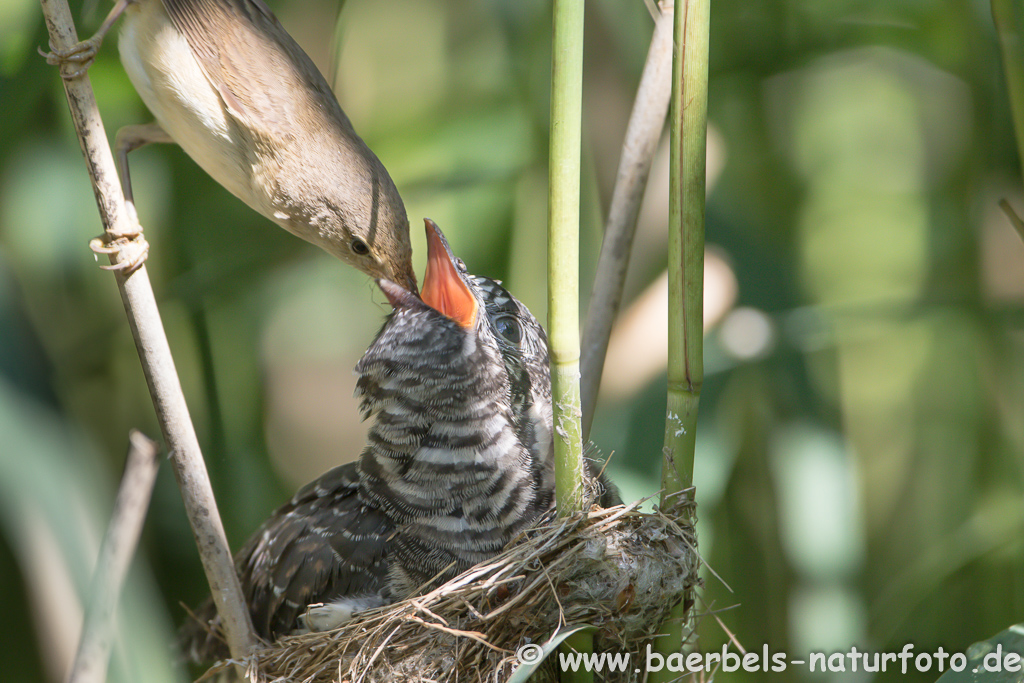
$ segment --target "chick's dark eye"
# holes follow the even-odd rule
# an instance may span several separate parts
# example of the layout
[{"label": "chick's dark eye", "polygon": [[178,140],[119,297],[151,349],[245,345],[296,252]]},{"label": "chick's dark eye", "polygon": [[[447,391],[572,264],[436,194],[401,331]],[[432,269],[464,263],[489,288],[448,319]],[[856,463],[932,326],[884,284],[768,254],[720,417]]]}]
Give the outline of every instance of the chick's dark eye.
[{"label": "chick's dark eye", "polygon": [[503,316],[495,319],[495,327],[499,334],[508,341],[513,344],[519,344],[521,340],[521,328],[517,319],[511,316]]},{"label": "chick's dark eye", "polygon": [[356,238],[352,240],[350,247],[353,253],[361,256],[369,254],[369,249],[367,245],[360,239]]}]

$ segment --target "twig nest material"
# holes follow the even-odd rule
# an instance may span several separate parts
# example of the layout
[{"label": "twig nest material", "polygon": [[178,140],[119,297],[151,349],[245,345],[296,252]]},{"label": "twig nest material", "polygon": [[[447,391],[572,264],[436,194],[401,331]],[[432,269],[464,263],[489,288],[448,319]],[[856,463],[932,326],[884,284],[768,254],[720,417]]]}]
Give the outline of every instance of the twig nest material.
[{"label": "twig nest material", "polygon": [[[286,637],[253,655],[247,663],[248,677],[255,683],[293,681],[297,683],[421,681],[498,682],[507,680],[518,665],[516,650],[527,643],[545,644],[559,631],[579,625],[595,626],[595,651],[632,652],[631,661],[642,661],[644,648],[673,607],[688,598],[698,582],[699,561],[692,523],[692,507],[645,514],[631,506],[592,510],[570,518],[546,517],[497,557],[432,590],[381,609],[364,612],[346,627],[335,631]],[[544,677],[554,676],[553,656],[540,673]],[[635,676],[632,666],[620,675],[627,679]],[[223,662],[210,671],[227,669]]]}]

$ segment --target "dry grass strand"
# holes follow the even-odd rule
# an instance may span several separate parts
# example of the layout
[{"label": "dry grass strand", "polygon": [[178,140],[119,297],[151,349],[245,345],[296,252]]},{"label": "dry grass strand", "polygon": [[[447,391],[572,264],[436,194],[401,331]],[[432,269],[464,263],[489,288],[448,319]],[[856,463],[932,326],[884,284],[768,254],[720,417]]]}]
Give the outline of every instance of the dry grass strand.
[{"label": "dry grass strand", "polygon": [[[689,509],[643,514],[634,505],[592,510],[569,518],[546,517],[500,555],[423,594],[389,606],[362,613],[342,630],[285,637],[252,655],[245,664],[252,683],[362,683],[428,681],[443,683],[499,683],[508,679],[517,664],[514,653],[523,643],[545,643],[557,630],[585,623],[596,627],[595,649],[634,653],[637,661],[673,605],[691,596],[698,580],[699,559],[692,523],[692,502]],[[230,671],[229,663],[220,663],[211,672]],[[623,681],[633,676],[633,670],[623,673]]]}]

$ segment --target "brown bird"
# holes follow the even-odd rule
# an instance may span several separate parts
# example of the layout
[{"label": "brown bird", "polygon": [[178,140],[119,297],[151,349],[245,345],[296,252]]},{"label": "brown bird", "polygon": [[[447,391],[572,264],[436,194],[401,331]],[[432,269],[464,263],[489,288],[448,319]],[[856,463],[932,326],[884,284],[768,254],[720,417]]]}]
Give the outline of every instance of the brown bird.
[{"label": "brown bird", "polygon": [[316,245],[375,278],[389,279],[415,292],[416,281],[411,262],[408,219],[401,198],[384,166],[356,133],[321,73],[261,0],[119,0],[95,36],[65,51],[47,56],[52,63],[73,61],[87,66],[116,18],[125,14],[118,45],[125,71],[157,122],[120,130],[116,145],[126,197],[132,199],[126,159],[129,151],[151,142],[176,142],[212,177],[249,206],[292,233]]},{"label": "brown bird", "polygon": [[[356,367],[362,412],[372,420],[367,445],[358,461],[337,467],[299,491],[292,500],[273,514],[236,555],[236,562],[257,633],[267,640],[289,633],[330,629],[344,623],[355,612],[406,597],[435,577],[449,578],[494,555],[553,504],[554,484],[551,395],[546,334],[531,313],[497,282],[468,274],[463,263],[453,256],[437,226],[427,220],[429,255],[422,296],[386,280],[379,283],[395,310]],[[210,600],[183,629],[183,649],[193,660],[204,661],[227,654],[215,635],[217,620]],[[601,501],[607,505],[619,500],[610,489]]]}]

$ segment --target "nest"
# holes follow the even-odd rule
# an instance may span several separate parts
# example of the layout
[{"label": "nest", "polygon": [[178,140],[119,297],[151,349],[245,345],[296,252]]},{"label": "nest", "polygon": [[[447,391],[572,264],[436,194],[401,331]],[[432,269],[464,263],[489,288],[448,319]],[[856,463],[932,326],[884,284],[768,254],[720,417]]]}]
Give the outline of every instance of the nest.
[{"label": "nest", "polygon": [[[498,683],[507,680],[518,665],[516,650],[528,643],[544,644],[565,630],[582,624],[594,626],[595,652],[630,652],[632,661],[642,661],[645,647],[674,606],[685,600],[692,604],[692,590],[699,582],[692,507],[648,514],[638,512],[635,505],[592,510],[569,518],[546,517],[500,555],[427,592],[380,609],[363,612],[341,630],[285,637],[252,655],[244,664],[252,683],[372,683],[388,681],[416,681]],[[533,680],[557,680],[554,655],[541,666]],[[614,676],[618,681],[636,678],[633,666]],[[229,670],[232,662],[222,662],[208,674]]]}]

